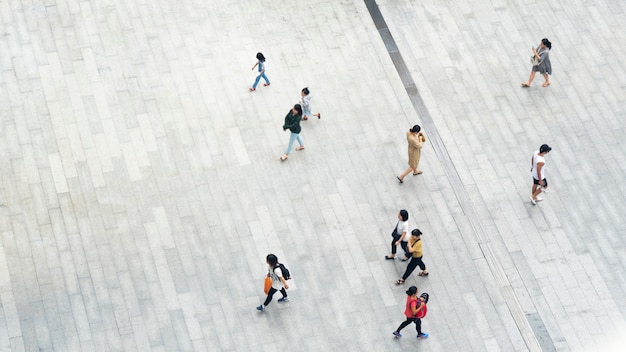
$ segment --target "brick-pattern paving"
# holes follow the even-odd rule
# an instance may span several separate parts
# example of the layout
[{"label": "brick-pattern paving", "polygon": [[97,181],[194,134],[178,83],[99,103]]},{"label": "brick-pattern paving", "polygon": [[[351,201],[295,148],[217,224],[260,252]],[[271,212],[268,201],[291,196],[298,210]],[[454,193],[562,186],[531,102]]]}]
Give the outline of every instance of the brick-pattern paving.
[{"label": "brick-pattern paving", "polygon": [[[506,302],[517,301],[542,350],[617,350],[626,321],[625,180],[625,4],[619,1],[552,2],[482,1],[454,2],[377,1],[481,226],[478,236],[441,162],[427,142],[420,166],[424,174],[399,185],[394,176],[406,168],[405,130],[420,121],[363,1],[228,1],[188,2],[106,1],[96,2],[0,2],[0,276],[0,351],[246,351],[399,350],[418,348],[433,351],[525,351],[527,347]],[[392,284],[403,272],[405,263],[384,261],[397,211],[408,209],[411,225],[424,231],[424,260],[432,274],[425,279],[414,274],[402,288]],[[306,151],[293,152],[286,162],[277,161],[289,140],[281,121],[307,85],[323,118],[302,122]],[[273,302],[263,314],[254,309],[263,299],[264,259],[267,253],[274,252],[293,272],[289,304]],[[431,338],[417,342],[409,326],[399,342],[390,334],[403,319],[405,291],[411,283],[432,294],[428,317],[422,323]],[[546,36],[554,43],[552,86],[521,89],[518,84],[528,78],[530,47]],[[550,191],[536,207],[528,202],[530,154],[543,142],[555,148],[548,158]],[[266,54],[271,85],[249,93],[257,50]],[[495,280],[490,259],[503,270],[509,286]]]}]

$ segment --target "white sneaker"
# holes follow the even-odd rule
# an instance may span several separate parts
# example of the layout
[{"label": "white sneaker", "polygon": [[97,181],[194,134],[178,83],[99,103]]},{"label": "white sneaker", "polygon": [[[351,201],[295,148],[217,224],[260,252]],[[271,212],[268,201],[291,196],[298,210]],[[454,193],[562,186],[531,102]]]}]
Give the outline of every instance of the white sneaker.
[{"label": "white sneaker", "polygon": [[534,201],[538,202],[543,200],[544,199],[540,197],[536,197],[538,198]]},{"label": "white sneaker", "polygon": [[533,199],[531,195],[529,198],[532,204],[535,205],[536,205],[536,200]]}]

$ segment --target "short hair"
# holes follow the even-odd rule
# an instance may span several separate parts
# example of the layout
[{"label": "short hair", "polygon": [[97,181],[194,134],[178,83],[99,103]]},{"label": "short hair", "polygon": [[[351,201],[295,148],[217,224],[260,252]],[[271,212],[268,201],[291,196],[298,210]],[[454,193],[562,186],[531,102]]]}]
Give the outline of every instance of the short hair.
[{"label": "short hair", "polygon": [[407,211],[403,209],[401,210],[399,211],[401,212],[399,212],[402,219],[402,221],[407,221],[409,217],[409,215]]},{"label": "short hair", "polygon": [[422,233],[419,229],[415,228],[417,229],[413,229],[411,233],[412,236],[418,236],[422,235]]},{"label": "short hair", "polygon": [[542,144],[539,149],[540,153],[543,153],[550,152],[552,148],[550,147],[546,144]]},{"label": "short hair", "polygon": [[419,125],[414,125],[410,130],[410,132],[416,133],[420,132],[421,128]]},{"label": "short hair", "polygon": [[302,89],[302,92],[306,95],[308,95],[310,92],[308,88],[309,87],[306,87]]}]

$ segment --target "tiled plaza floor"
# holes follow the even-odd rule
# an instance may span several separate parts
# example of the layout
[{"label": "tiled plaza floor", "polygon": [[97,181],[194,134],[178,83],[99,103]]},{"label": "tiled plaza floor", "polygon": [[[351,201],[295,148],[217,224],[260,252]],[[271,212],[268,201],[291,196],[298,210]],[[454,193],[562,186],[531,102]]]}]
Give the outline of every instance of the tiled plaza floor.
[{"label": "tiled plaza floor", "polygon": [[[478,0],[461,1],[359,0],[55,1],[32,2],[9,0],[0,2],[0,351],[393,351],[618,351],[626,342],[626,129],[626,2],[615,0],[562,1]],[[399,209],[409,210],[411,227],[422,229],[428,278],[413,274],[401,288],[393,284],[404,272],[405,262],[384,260]],[[323,117],[302,122],[305,151],[292,152],[287,162],[279,162],[289,137],[280,126],[305,85],[311,89],[314,107]],[[255,309],[264,299],[262,288],[267,253],[275,253],[292,271],[289,303],[272,302],[264,313]],[[416,341],[411,325],[400,340],[390,334],[403,320],[405,291],[411,284],[432,295],[423,325],[430,338]],[[551,86],[542,89],[539,75],[530,89],[519,88],[530,72],[530,48],[546,36],[553,42]],[[536,207],[530,203],[530,156],[544,142],[554,147],[546,159],[550,191]],[[415,123],[423,126],[428,140],[422,151],[421,176],[408,176],[402,185],[394,178],[407,167],[405,132]],[[249,93],[257,50],[265,53],[271,85]],[[400,56],[407,71],[397,71]]]}]

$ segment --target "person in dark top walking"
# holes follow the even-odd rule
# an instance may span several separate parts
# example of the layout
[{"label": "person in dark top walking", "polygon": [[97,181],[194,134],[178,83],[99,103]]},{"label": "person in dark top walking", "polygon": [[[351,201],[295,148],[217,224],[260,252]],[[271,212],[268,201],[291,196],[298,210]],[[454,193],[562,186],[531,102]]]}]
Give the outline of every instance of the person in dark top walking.
[{"label": "person in dark top walking", "polygon": [[300,104],[295,104],[293,108],[289,111],[285,118],[283,128],[284,132],[288,129],[291,131],[289,143],[284,155],[280,157],[281,162],[282,161],[286,160],[293,147],[294,142],[297,140],[300,146],[295,149],[298,151],[305,149],[303,140],[300,136],[301,129],[300,122],[302,118],[302,109]]}]

